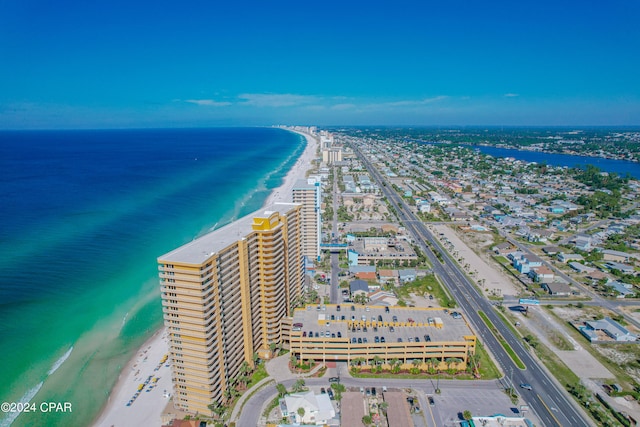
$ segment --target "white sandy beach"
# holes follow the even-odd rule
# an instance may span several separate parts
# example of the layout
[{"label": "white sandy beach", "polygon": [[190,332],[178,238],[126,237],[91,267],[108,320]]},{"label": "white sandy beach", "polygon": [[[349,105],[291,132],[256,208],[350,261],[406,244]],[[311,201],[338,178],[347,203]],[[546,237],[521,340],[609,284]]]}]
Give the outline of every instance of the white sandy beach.
[{"label": "white sandy beach", "polygon": [[[102,427],[119,427],[145,425],[152,426],[160,425],[160,416],[164,409],[172,392],[171,374],[168,362],[165,357],[168,352],[166,328],[162,328],[153,335],[136,353],[121,373],[116,385],[112,391],[106,406],[94,425]],[[140,391],[138,390],[143,383],[144,387]]]},{"label": "white sandy beach", "polygon": [[272,192],[266,200],[264,205],[268,205],[272,203],[281,202],[292,202],[292,189],[295,183],[299,179],[303,179],[306,177],[306,173],[310,168],[311,162],[316,156],[316,152],[318,145],[318,140],[310,135],[298,132],[294,132],[304,136],[307,140],[307,144],[305,150],[294,165],[286,175],[281,186],[273,190]]},{"label": "white sandy beach", "polygon": [[[93,425],[97,427],[161,426],[161,417],[169,401],[169,396],[173,394],[169,362],[160,363],[168,352],[168,345],[166,328],[162,328],[151,337],[137,352],[120,374],[118,380],[111,393],[107,403]],[[307,140],[307,145],[303,153],[285,177],[281,186],[273,190],[263,205],[280,202],[292,202],[292,188],[297,180],[305,177],[307,171],[316,155],[317,139],[306,134],[301,133]],[[138,390],[141,384],[147,383],[141,391]]]}]

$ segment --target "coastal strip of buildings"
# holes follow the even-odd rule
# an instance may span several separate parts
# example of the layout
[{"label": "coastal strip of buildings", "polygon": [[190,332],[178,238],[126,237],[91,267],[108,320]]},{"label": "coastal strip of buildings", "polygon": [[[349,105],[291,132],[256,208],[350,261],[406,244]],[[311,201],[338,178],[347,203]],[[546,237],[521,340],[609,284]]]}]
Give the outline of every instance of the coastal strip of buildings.
[{"label": "coastal strip of buildings", "polygon": [[464,370],[475,352],[477,339],[462,316],[449,316],[444,310],[356,305],[337,305],[303,306],[305,275],[305,259],[317,259],[320,255],[321,229],[320,217],[321,199],[321,179],[311,178],[295,182],[292,191],[292,203],[274,203],[159,257],[158,264],[164,323],[167,329],[174,390],[174,405],[185,412],[213,416],[211,404],[225,405],[225,396],[246,367],[254,368],[254,353],[263,359],[270,358],[273,345],[286,348],[299,360],[358,362],[362,366],[376,363],[403,368],[416,367],[426,370],[430,367]]}]

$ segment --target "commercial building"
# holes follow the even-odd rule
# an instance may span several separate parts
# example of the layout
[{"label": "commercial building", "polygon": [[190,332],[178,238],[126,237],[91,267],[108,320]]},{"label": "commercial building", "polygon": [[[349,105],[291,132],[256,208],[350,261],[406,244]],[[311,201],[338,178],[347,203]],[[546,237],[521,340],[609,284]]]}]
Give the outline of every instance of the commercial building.
[{"label": "commercial building", "polygon": [[377,361],[388,369],[395,358],[401,365],[401,369],[411,369],[416,358],[420,363],[420,368],[426,370],[431,366],[441,369],[465,370],[471,354],[475,354],[476,338],[463,316],[453,317],[440,308],[417,308],[370,306],[348,303],[340,305],[322,305],[299,308],[294,311],[293,322],[298,326],[291,331],[290,342],[290,353],[300,360],[331,361],[345,361],[350,363],[355,360],[364,360],[368,366]]},{"label": "commercial building", "polygon": [[254,351],[266,358],[269,352],[269,344],[281,342],[280,320],[291,315],[292,308],[301,298],[303,279],[301,228],[302,207],[298,204],[279,203],[267,207],[193,241],[158,258],[164,322],[168,330],[173,381],[175,388],[174,401],[177,407],[186,411],[212,415],[208,405],[217,402],[222,403],[225,391],[240,373],[243,363],[253,366]]},{"label": "commercial building", "polygon": [[292,189],[292,199],[294,203],[298,203],[302,205],[302,225],[301,229],[302,237],[302,254],[313,259],[317,259],[320,255],[321,215],[320,216],[321,196],[321,184],[314,179],[302,180],[297,180]]}]

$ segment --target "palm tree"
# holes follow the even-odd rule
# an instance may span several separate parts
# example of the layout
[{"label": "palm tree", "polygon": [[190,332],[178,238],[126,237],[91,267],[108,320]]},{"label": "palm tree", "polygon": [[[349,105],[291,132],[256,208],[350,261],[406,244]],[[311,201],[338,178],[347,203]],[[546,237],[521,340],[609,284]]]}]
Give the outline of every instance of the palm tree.
[{"label": "palm tree", "polygon": [[233,388],[231,387],[227,387],[224,392],[223,395],[224,393],[225,400],[227,403],[228,404],[232,401],[233,397]]},{"label": "palm tree", "polygon": [[284,397],[285,396],[287,392],[286,388],[283,384],[279,383],[275,385],[278,392],[280,398]]},{"label": "palm tree", "polygon": [[452,365],[461,361],[461,359],[457,358],[453,357],[455,358],[448,358],[444,361],[447,363],[449,373],[451,374],[455,373],[455,369],[452,368]]},{"label": "palm tree", "polygon": [[208,408],[216,415],[218,419],[222,418],[222,417],[226,411],[227,408],[216,401],[215,400],[212,404],[208,405]]},{"label": "palm tree", "polygon": [[393,358],[390,362],[391,368],[391,372],[394,373],[398,373],[400,369],[401,361],[397,358]]},{"label": "palm tree", "polygon": [[293,386],[293,390],[294,392],[298,392],[302,391],[305,385],[305,381],[302,379],[298,379]]},{"label": "palm tree", "polygon": [[380,366],[382,362],[382,358],[376,355],[376,356],[373,357],[373,363],[377,373],[381,368]]},{"label": "palm tree", "polygon": [[339,383],[332,383],[331,386],[335,393],[335,399],[340,402],[342,395],[342,393],[346,391],[346,388],[343,384]]},{"label": "palm tree", "polygon": [[239,382],[241,383],[246,387],[249,378],[249,374],[251,371],[251,369],[249,365],[246,361],[244,361],[241,366],[239,370]]},{"label": "palm tree", "polygon": [[440,360],[436,357],[432,357],[429,361],[431,364],[434,374],[438,369],[438,365],[440,364]]},{"label": "palm tree", "polygon": [[387,402],[383,402],[379,404],[379,408],[383,413],[386,417],[387,412],[388,404]]},{"label": "palm tree", "polygon": [[413,367],[411,370],[414,375],[418,374],[420,371],[420,367],[422,363],[423,362],[419,359],[413,359],[412,363]]}]

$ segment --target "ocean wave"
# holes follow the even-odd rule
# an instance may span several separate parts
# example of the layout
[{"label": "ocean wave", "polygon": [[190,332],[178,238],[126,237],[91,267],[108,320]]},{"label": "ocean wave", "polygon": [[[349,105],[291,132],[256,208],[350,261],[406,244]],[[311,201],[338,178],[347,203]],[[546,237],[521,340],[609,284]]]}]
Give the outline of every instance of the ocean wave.
[{"label": "ocean wave", "polygon": [[[42,387],[43,385],[43,381],[38,384],[30,389],[20,398],[19,403],[26,403],[31,401]],[[15,420],[20,414],[20,412],[10,412],[8,416],[0,421],[0,427],[9,427]]]},{"label": "ocean wave", "polygon": [[47,376],[49,376],[56,372],[61,365],[67,360],[71,353],[73,349],[72,345],[71,348],[53,364],[49,371],[48,370]]},{"label": "ocean wave", "polygon": [[122,329],[124,326],[126,322],[127,318],[129,314],[129,312],[127,312],[123,317],[120,330],[122,330]]}]

